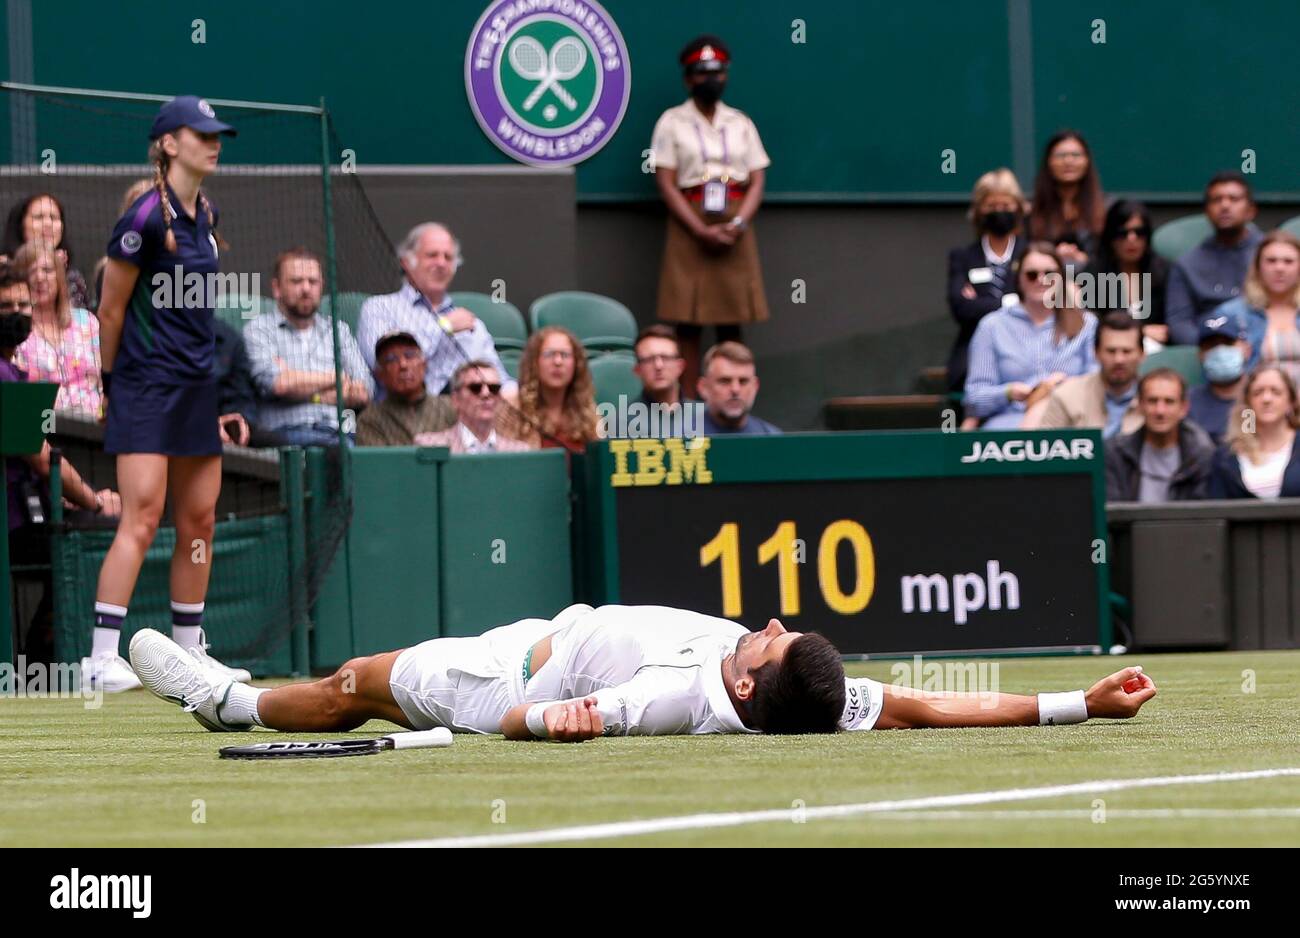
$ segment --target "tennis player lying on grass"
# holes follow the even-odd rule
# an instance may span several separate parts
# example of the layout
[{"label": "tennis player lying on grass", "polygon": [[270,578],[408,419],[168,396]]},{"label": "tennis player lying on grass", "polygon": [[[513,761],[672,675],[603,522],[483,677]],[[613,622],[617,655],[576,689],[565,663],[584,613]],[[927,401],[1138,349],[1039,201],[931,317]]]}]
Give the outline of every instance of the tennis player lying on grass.
[{"label": "tennis player lying on grass", "polygon": [[1128,718],[1157,692],[1140,668],[1127,668],[1100,681],[1087,692],[1025,696],[1005,694],[924,694],[862,678],[846,678],[838,651],[822,635],[787,632],[776,618],[761,632],[750,632],[734,622],[685,610],[656,606],[574,606],[551,619],[527,619],[491,630],[478,637],[433,639],[407,649],[351,660],[329,678],[265,690],[211,675],[173,641],[150,629],[135,634],[129,651],[137,676],[154,694],[180,705],[211,731],[240,731],[262,726],[284,731],[329,732],[349,730],[378,717],[411,729],[447,728],[455,732],[499,733],[516,740],[539,738],[576,742],[601,736],[727,733],[825,733],[846,729],[1027,725],[1081,722],[1090,717]]}]

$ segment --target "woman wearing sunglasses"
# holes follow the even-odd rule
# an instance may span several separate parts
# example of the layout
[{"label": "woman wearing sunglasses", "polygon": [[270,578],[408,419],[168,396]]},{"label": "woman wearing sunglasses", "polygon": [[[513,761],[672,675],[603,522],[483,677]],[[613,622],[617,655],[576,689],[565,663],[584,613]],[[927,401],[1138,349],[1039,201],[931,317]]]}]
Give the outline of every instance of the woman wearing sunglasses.
[{"label": "woman wearing sunglasses", "polygon": [[1169,264],[1153,250],[1151,245],[1152,225],[1149,211],[1143,203],[1133,200],[1119,200],[1107,212],[1095,260],[1088,271],[1093,289],[1089,307],[1099,318],[1112,311],[1127,312],[1141,324],[1147,352],[1152,353],[1168,342],[1168,328],[1165,322],[1165,296]]},{"label": "woman wearing sunglasses", "polygon": [[1037,241],[1027,246],[1016,275],[1018,301],[986,315],[980,322],[970,344],[968,377],[965,387],[965,406],[967,415],[980,421],[982,429],[1018,429],[1028,408],[1051,393],[1066,378],[1096,370],[1094,335],[1098,324],[1095,315],[1078,307],[1074,285],[1064,279],[1064,266],[1051,243]]}]

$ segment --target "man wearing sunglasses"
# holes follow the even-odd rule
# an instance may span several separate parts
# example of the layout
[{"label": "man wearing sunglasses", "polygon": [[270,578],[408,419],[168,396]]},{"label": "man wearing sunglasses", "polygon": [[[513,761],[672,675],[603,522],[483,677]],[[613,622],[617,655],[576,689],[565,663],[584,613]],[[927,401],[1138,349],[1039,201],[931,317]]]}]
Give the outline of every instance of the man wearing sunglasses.
[{"label": "man wearing sunglasses", "polygon": [[492,364],[479,360],[462,364],[453,374],[451,385],[451,401],[458,418],[456,424],[449,429],[438,432],[416,434],[415,445],[448,447],[453,454],[472,454],[498,452],[517,452],[531,449],[526,443],[497,433],[495,423],[501,399],[502,380],[498,371]]}]

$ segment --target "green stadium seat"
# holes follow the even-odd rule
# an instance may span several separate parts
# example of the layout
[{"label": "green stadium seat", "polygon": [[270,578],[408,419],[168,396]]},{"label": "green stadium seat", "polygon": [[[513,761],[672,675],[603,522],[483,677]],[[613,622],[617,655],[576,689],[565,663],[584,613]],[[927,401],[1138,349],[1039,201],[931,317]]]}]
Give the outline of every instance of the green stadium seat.
[{"label": "green stadium seat", "polygon": [[1153,354],[1147,356],[1139,370],[1139,374],[1143,375],[1157,368],[1170,368],[1182,375],[1189,387],[1204,383],[1205,379],[1200,361],[1197,346],[1168,346]]},{"label": "green stadium seat", "polygon": [[1152,245],[1157,254],[1173,262],[1213,233],[1212,226],[1204,214],[1200,213],[1173,220],[1157,227],[1153,234]]},{"label": "green stadium seat", "polygon": [[629,403],[640,397],[642,390],[642,383],[633,371],[634,362],[628,356],[612,354],[601,354],[592,358],[589,365],[592,375],[596,404],[609,403],[617,408],[620,396],[625,396]]},{"label": "green stadium seat", "polygon": [[509,376],[518,381],[519,375],[519,368],[523,350],[518,348],[503,347],[505,348],[498,348],[498,355]]},{"label": "green stadium seat", "polygon": [[498,351],[507,348],[523,348],[528,338],[527,326],[521,310],[509,302],[495,300],[487,294],[472,292],[453,292],[450,297],[456,305],[466,308],[482,321],[492,336]]},{"label": "green stadium seat", "polygon": [[242,334],[244,327],[263,313],[272,311],[276,308],[273,300],[266,297],[253,295],[227,294],[217,300],[214,310],[214,314]]},{"label": "green stadium seat", "polygon": [[1300,216],[1296,216],[1282,223],[1279,228],[1300,239]]},{"label": "green stadium seat", "polygon": [[530,306],[529,314],[533,331],[551,325],[563,326],[573,332],[588,350],[632,349],[637,333],[637,324],[630,310],[618,301],[596,294],[579,291],[564,291],[541,297]]},{"label": "green stadium seat", "polygon": [[[346,291],[338,294],[340,320],[348,325],[354,338],[356,338],[360,309],[364,302],[369,298],[370,294],[362,292]],[[322,298],[321,313],[328,317],[331,311],[330,296],[327,292]]]}]

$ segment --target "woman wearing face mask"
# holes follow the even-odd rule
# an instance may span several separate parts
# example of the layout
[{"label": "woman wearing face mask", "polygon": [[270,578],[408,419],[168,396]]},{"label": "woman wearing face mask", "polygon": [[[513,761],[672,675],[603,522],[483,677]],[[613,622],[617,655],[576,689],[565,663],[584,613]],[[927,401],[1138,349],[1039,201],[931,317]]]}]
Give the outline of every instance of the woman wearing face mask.
[{"label": "woman wearing face mask", "polygon": [[948,303],[959,330],[949,357],[947,370],[949,387],[953,392],[962,391],[966,380],[968,347],[979,321],[987,314],[1001,307],[1004,295],[1015,294],[1012,269],[1024,251],[1024,239],[1020,237],[1022,221],[1027,204],[1014,173],[1005,167],[981,175],[974,186],[968,216],[975,228],[976,242],[950,250],[948,257]]},{"label": "woman wearing face mask", "polygon": [[1149,212],[1143,203],[1133,200],[1118,200],[1107,212],[1095,256],[1088,270],[1093,288],[1090,309],[1102,319],[1107,312],[1126,312],[1141,324],[1147,353],[1152,353],[1168,342],[1168,328],[1165,324],[1165,296],[1169,264],[1151,248],[1152,223]]},{"label": "woman wearing face mask", "polygon": [[[49,565],[48,519],[50,510],[48,480],[51,470],[51,447],[44,442],[40,453],[32,456],[0,458],[6,472],[8,535],[11,565]],[[31,333],[32,305],[27,280],[8,264],[0,263],[0,382],[23,382],[30,377],[14,363],[14,354]],[[120,511],[120,500],[111,489],[95,491],[64,458],[61,465],[64,498],[86,512],[107,517],[116,516]],[[53,659],[52,590],[50,578],[46,572],[43,598],[32,622],[32,626],[20,643],[18,651],[34,661],[49,661]]]},{"label": "woman wearing face mask", "polygon": [[687,394],[695,392],[703,326],[716,326],[718,341],[741,341],[741,324],[766,320],[769,314],[763,287],[753,220],[762,202],[766,168],[771,164],[753,121],[742,112],[721,103],[731,56],[719,38],[703,35],[687,45],[679,55],[690,100],[665,111],[653,129],[652,158],[657,187],[670,212],[659,286],[657,317],[676,324],[685,366],[682,383]]},{"label": "woman wearing face mask", "polygon": [[1297,445],[1297,429],[1300,425],[1300,403],[1295,382],[1285,370],[1275,365],[1262,365],[1247,377],[1242,401],[1229,424],[1226,443],[1216,452],[1210,480],[1210,498],[1257,498],[1300,497],[1300,449]]},{"label": "woman wearing face mask", "polygon": [[1241,323],[1251,350],[1245,366],[1248,372],[1260,364],[1276,364],[1285,370],[1294,382],[1300,382],[1300,240],[1284,230],[1275,230],[1264,236],[1257,248],[1241,295],[1222,304],[1213,311],[1213,316],[1228,316]]},{"label": "woman wearing face mask", "polygon": [[1093,314],[1078,307],[1071,282],[1066,281],[1063,264],[1050,243],[1034,242],[1028,244],[1015,273],[1019,303],[1002,307],[980,320],[971,341],[964,403],[967,415],[981,420],[983,429],[1019,429],[1029,407],[1043,398],[1068,377],[1085,374],[1097,368],[1094,339],[1098,321]]}]

